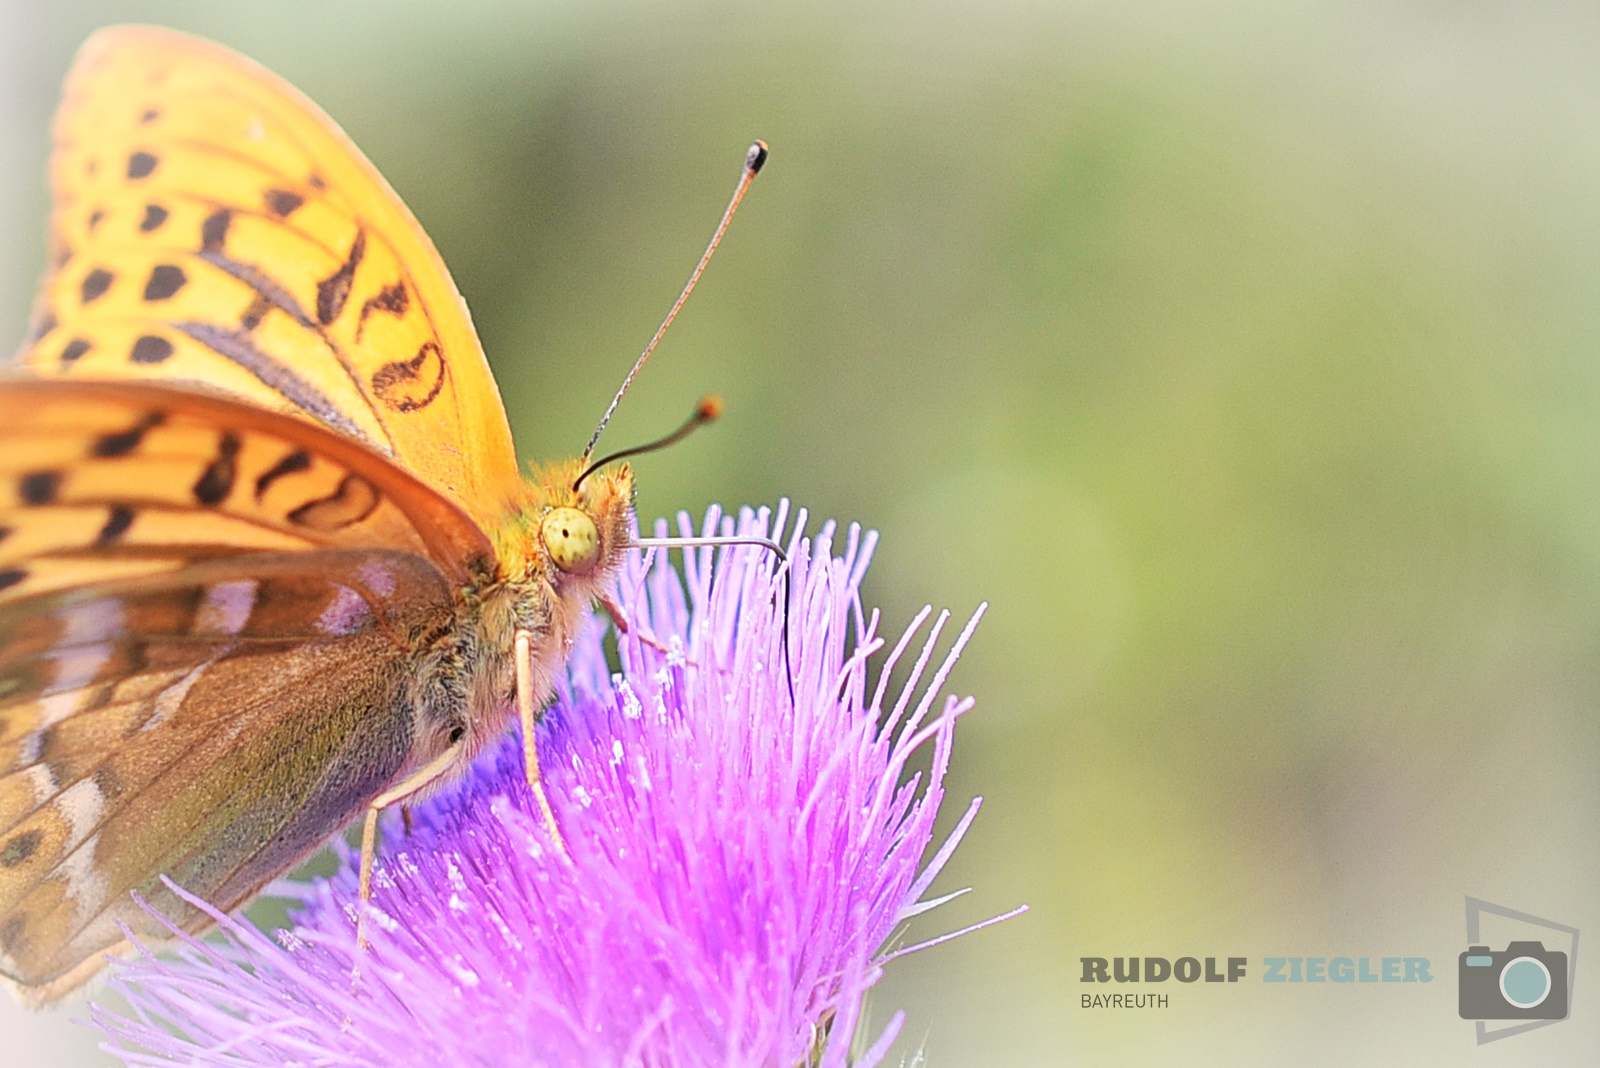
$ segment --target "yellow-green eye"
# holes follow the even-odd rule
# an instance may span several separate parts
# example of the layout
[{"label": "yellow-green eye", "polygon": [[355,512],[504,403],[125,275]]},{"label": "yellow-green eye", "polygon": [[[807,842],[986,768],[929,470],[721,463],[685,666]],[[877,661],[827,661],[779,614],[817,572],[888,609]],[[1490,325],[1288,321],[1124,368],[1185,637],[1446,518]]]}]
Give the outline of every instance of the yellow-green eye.
[{"label": "yellow-green eye", "polygon": [[594,521],[585,512],[569,507],[557,507],[546,513],[541,524],[541,537],[551,559],[559,569],[567,573],[582,574],[592,570],[598,560],[600,549],[600,536]]}]

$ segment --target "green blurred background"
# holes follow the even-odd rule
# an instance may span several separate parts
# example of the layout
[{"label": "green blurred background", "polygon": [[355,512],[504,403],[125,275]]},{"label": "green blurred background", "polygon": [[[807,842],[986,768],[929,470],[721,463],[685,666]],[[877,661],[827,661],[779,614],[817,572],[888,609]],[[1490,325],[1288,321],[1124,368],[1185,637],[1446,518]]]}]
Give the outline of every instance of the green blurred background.
[{"label": "green blurred background", "polygon": [[[612,445],[660,432],[713,389],[730,405],[720,426],[639,465],[641,517],[788,497],[883,533],[868,591],[895,631],[922,604],[991,610],[952,683],[980,700],[959,736],[950,808],[982,793],[983,813],[940,886],[974,892],[915,924],[916,939],[1027,903],[1027,916],[892,965],[873,1012],[909,1011],[901,1052],[940,1065],[1585,1064],[1600,1046],[1600,982],[1580,972],[1569,1022],[1479,1049],[1454,1003],[1467,893],[1600,933],[1600,128],[1600,11],[1582,2],[785,4],[572,2],[2,3],[0,24],[0,338],[20,338],[43,256],[47,121],[74,47],[99,24],[156,21],[217,38],[277,70],[335,115],[404,196],[440,247],[473,310],[527,457],[574,453],[700,251],[751,137],[770,140],[774,155],[704,284],[612,425]],[[1166,984],[1170,1008],[1140,1012],[1080,1009],[1080,956],[1250,956],[1250,980],[1235,986]],[[1425,955],[1437,980],[1428,986],[1262,984],[1260,957]],[[91,1034],[68,1024],[83,1008],[31,1017],[0,1004],[0,1065],[102,1064]]]}]

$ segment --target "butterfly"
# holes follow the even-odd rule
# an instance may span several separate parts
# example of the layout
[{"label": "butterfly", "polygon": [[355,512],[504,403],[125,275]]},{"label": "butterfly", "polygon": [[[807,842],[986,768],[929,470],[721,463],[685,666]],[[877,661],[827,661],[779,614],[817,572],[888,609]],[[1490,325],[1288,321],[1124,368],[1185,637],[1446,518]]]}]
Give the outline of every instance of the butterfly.
[{"label": "butterfly", "polygon": [[[532,726],[592,601],[602,601],[633,536],[633,477],[628,465],[581,458],[519,472],[505,411],[465,306],[432,243],[392,189],[331,120],[278,77],[224,47],[164,29],[119,26],[91,37],[70,72],[55,130],[51,259],[19,370],[0,378],[0,972],[26,1002],[49,1002],[84,982],[125,939],[119,922],[140,937],[161,935],[130,890],[188,931],[208,920],[166,888],[162,875],[222,909],[234,909],[363,812],[362,890],[370,888],[378,812],[447,780],[520,717],[530,778],[558,848],[561,837],[539,784]],[[758,142],[733,203],[766,156]]]}]

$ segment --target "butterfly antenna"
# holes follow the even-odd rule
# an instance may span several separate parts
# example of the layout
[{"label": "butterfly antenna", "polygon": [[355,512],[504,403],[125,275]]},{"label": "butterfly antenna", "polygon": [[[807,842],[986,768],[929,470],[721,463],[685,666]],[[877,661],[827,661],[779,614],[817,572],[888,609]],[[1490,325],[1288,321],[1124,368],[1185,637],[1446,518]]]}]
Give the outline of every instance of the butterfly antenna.
[{"label": "butterfly antenna", "polygon": [[659,327],[626,377],[604,414],[581,456],[580,462],[586,464],[608,422],[623,396],[679,312],[702,275],[726,231],[746,192],[768,157],[768,149],[765,143],[758,140],[750,148],[745,159],[743,171],[732,197],[706,249],[682,291]]},{"label": "butterfly antenna", "polygon": [[723,409],[722,399],[715,394],[702,398],[689,418],[674,431],[658,439],[612,453],[590,463],[574,481],[572,490],[575,494],[586,479],[595,471],[609,464],[621,459],[666,448],[678,442],[700,427],[720,417]]}]

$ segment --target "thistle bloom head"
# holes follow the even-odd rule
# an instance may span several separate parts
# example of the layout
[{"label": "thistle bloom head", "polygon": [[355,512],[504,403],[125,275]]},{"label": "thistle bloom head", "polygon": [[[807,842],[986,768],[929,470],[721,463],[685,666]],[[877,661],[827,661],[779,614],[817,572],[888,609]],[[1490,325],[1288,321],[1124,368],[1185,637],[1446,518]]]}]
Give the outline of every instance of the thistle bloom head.
[{"label": "thistle bloom head", "polygon": [[[547,788],[571,852],[570,864],[553,852],[523,778],[519,739],[510,736],[453,786],[386,823],[367,928],[371,944],[356,956],[356,883],[348,855],[341,875],[299,888],[293,928],[270,937],[235,919],[218,916],[222,939],[182,938],[176,959],[139,955],[112,980],[133,1006],[126,1016],[96,1006],[93,1016],[127,1064],[524,1066],[869,1065],[882,1061],[900,1026],[898,1015],[876,1034],[857,1034],[865,994],[879,977],[898,924],[926,906],[918,903],[976,812],[976,802],[925,866],[957,719],[972,702],[936,698],[972,623],[942,658],[934,655],[944,615],[925,631],[926,611],[887,653],[857,594],[875,539],[851,527],[837,556],[831,523],[810,542],[792,535],[788,590],[772,553],[753,547],[689,550],[681,574],[660,558],[629,562],[617,592],[632,632],[616,642],[622,672],[612,675],[597,622],[578,644],[538,737]],[[736,523],[712,511],[705,532],[767,535],[769,515],[744,512]],[[890,667],[910,660],[910,682],[889,694]],[[907,759],[929,745],[929,771],[907,775]],[[877,682],[869,688],[869,656],[877,660]]]}]

